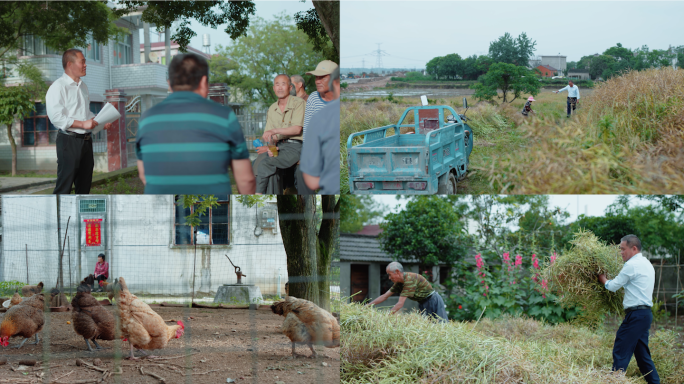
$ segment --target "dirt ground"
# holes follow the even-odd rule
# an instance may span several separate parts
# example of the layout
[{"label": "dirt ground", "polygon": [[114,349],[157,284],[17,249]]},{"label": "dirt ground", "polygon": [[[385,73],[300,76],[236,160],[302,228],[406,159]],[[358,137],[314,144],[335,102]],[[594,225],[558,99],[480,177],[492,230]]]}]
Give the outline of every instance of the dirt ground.
[{"label": "dirt ground", "polygon": [[[186,326],[184,338],[171,340],[167,349],[151,352],[163,359],[120,360],[124,374],[111,376],[103,382],[132,384],[147,383],[226,383],[228,378],[233,379],[235,383],[272,383],[283,384],[306,383],[340,383],[340,361],[339,348],[328,349],[317,345],[318,359],[301,358],[292,359],[290,340],[279,331],[284,318],[272,313],[269,306],[261,306],[258,310],[152,307],[166,320],[183,320]],[[100,341],[100,345],[109,349],[88,353],[83,339],[74,332],[72,325],[66,323],[71,320],[71,312],[49,314],[49,322],[40,334],[41,343],[37,346],[26,343],[22,349],[4,348],[0,354],[0,359],[7,357],[7,364],[0,366],[0,383],[32,383],[47,382],[41,374],[49,366],[50,382],[59,384],[82,383],[91,378],[93,383],[104,376],[102,372],[76,365],[76,360],[80,359],[92,364],[94,359],[99,358],[103,364],[99,367],[112,371],[118,371],[114,356],[117,351],[114,343],[122,343],[123,357],[130,352],[128,342]],[[25,370],[19,370],[18,360],[35,359],[43,362],[40,368],[29,367]],[[297,352],[308,357],[311,353],[307,346],[297,346]],[[23,339],[17,337],[10,339],[10,347],[16,346]],[[165,381],[149,376],[148,372],[160,376]],[[49,338],[48,347],[43,346],[43,338]],[[113,312],[115,307],[106,307]],[[136,350],[136,356],[143,356]],[[145,373],[141,375],[140,366]],[[1,320],[5,313],[0,313]]]},{"label": "dirt ground", "polygon": [[350,92],[348,91],[371,90],[377,87],[385,87],[387,83],[392,79],[389,75],[385,77],[379,77],[374,80],[370,82],[356,83],[349,83],[345,91]]}]

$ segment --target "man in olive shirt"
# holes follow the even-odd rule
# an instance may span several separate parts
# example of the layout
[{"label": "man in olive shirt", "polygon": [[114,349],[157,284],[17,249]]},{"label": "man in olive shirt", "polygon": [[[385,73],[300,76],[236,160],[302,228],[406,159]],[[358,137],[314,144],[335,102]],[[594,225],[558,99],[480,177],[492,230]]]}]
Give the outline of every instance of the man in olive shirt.
[{"label": "man in olive shirt", "polygon": [[254,162],[256,181],[256,194],[266,194],[269,182],[269,178],[275,175],[277,169],[286,169],[294,165],[299,161],[303,140],[303,134],[302,130],[304,121],[305,103],[301,98],[290,95],[290,77],[280,73],[274,80],[273,90],[279,100],[270,106],[267,115],[267,122],[263,136],[264,144],[268,142],[278,147],[278,155],[274,156],[267,146],[257,147],[258,155]]},{"label": "man in olive shirt", "polygon": [[439,293],[433,290],[432,285],[422,276],[418,274],[410,272],[403,272],[403,266],[397,262],[392,262],[387,266],[386,271],[390,279],[394,284],[389,291],[367,304],[368,305],[378,304],[384,301],[395,293],[401,293],[397,303],[391,310],[392,313],[396,313],[403,307],[404,303],[407,298],[418,302],[420,311],[427,317],[434,317],[441,322],[445,322],[448,320],[444,303]]}]

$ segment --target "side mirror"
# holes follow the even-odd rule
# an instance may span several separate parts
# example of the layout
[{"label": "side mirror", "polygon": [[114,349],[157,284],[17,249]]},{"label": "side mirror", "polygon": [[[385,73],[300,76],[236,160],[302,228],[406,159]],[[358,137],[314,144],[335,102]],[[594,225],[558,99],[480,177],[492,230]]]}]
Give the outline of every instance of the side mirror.
[{"label": "side mirror", "polygon": [[467,103],[467,99],[465,96],[463,99],[463,107],[467,109],[468,107]]}]

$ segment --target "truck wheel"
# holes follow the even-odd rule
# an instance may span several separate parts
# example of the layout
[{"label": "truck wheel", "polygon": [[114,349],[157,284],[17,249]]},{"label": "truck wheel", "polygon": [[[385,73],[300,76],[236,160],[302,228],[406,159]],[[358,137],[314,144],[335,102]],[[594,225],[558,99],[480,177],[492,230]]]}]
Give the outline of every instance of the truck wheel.
[{"label": "truck wheel", "polygon": [[451,195],[456,194],[457,186],[456,179],[452,172],[450,172],[443,177],[446,177],[446,183],[440,183],[438,190],[438,194],[443,195]]}]

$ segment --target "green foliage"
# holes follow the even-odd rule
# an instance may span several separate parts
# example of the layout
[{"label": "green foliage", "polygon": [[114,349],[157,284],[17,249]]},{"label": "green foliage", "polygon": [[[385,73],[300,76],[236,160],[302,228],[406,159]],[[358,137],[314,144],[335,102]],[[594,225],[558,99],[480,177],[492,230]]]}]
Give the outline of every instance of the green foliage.
[{"label": "green foliage", "polygon": [[[290,75],[299,74],[303,75],[307,71],[313,70],[324,57],[314,50],[305,33],[299,30],[293,25],[291,17],[281,14],[271,21],[266,21],[261,18],[255,18],[246,33],[242,36],[236,39],[232,45],[227,47],[217,46],[216,54],[233,60],[236,66],[234,87],[241,91],[246,101],[260,101],[266,105],[270,105],[277,100],[273,88],[274,74],[284,73]],[[313,77],[306,74],[305,78],[308,91],[312,93]]]},{"label": "green foliage", "polygon": [[489,55],[494,63],[504,63],[513,64],[517,66],[527,66],[529,62],[529,57],[534,54],[536,42],[527,37],[526,33],[524,32],[519,35],[517,39],[513,39],[509,33],[506,33],[497,40],[490,43],[489,51]]},{"label": "green foliage", "polygon": [[385,205],[374,200],[372,196],[366,195],[347,195],[340,195],[340,233],[354,233],[362,230],[363,226],[383,217],[388,207]]},{"label": "green foliage", "polygon": [[0,281],[0,295],[5,296],[10,296],[14,294],[17,289],[21,289],[26,284],[22,282],[18,281]]},{"label": "green foliage", "polygon": [[109,10],[104,2],[34,2],[12,1],[0,3],[0,48],[0,57],[21,46],[21,36],[27,34],[40,38],[47,46],[59,50],[63,50],[73,47],[82,47],[87,45],[86,40],[90,33],[98,41],[106,41],[110,38],[114,38],[128,30],[115,26],[114,21],[120,16]]},{"label": "green foliage", "polygon": [[619,42],[616,45],[605,50],[602,55],[594,56],[584,56],[576,63],[576,67],[582,69],[589,69],[590,75],[592,79],[596,79],[600,77],[606,80],[629,70],[642,70],[650,68],[666,67],[671,65],[671,60],[681,54],[679,47],[672,50],[651,50],[645,45],[640,48],[633,49],[625,48]]},{"label": "green foliage", "polygon": [[[237,72],[238,66],[236,62],[228,58],[227,56],[219,54],[213,54],[208,62],[209,66],[209,83],[225,83],[232,87],[243,79],[241,77]],[[230,75],[227,73],[231,71]]]},{"label": "green foliage", "polygon": [[262,207],[265,202],[271,200],[273,197],[273,195],[237,195],[236,198],[238,202],[251,208],[255,206]]},{"label": "green foliage", "polygon": [[0,86],[0,124],[4,124],[10,127],[16,118],[22,119],[30,115],[30,113],[35,112],[35,103],[32,99],[32,95],[27,88],[22,86],[14,87],[8,87]]},{"label": "green foliage", "polygon": [[342,89],[346,89],[347,88],[349,84],[346,82],[342,82],[340,85],[340,86]]},{"label": "green foliage", "polygon": [[208,215],[208,213],[211,208],[219,205],[218,200],[214,195],[182,195],[178,205],[182,204],[183,208],[189,208],[193,206],[195,207],[194,212],[185,217],[185,225],[192,226],[199,226],[201,222],[200,216],[204,215]]},{"label": "green foliage", "polygon": [[[490,66],[488,72],[479,80],[481,82],[470,87],[476,91],[474,97],[481,100],[493,101],[494,97],[502,98],[504,102],[511,102],[523,94],[537,95],[541,87],[535,76],[534,72],[522,66],[504,63],[495,63]],[[503,95],[498,95],[498,90],[502,91]],[[511,92],[514,96],[509,99]]]},{"label": "green foliage", "polygon": [[441,262],[451,264],[462,258],[465,253],[467,236],[464,225],[449,202],[436,196],[425,196],[408,202],[405,209],[398,213],[391,213],[385,216],[385,222],[380,225],[384,232],[380,234],[383,250],[396,259],[403,258],[417,258],[422,264],[435,265]]},{"label": "green foliage", "polygon": [[[335,48],[323,25],[315,8],[312,8],[305,12],[299,12],[293,16],[298,29],[302,31],[307,35],[309,43],[313,46],[313,50],[320,53],[323,57],[336,63],[340,62],[339,57],[339,53]],[[337,5],[339,14],[339,2],[335,2]]]}]

